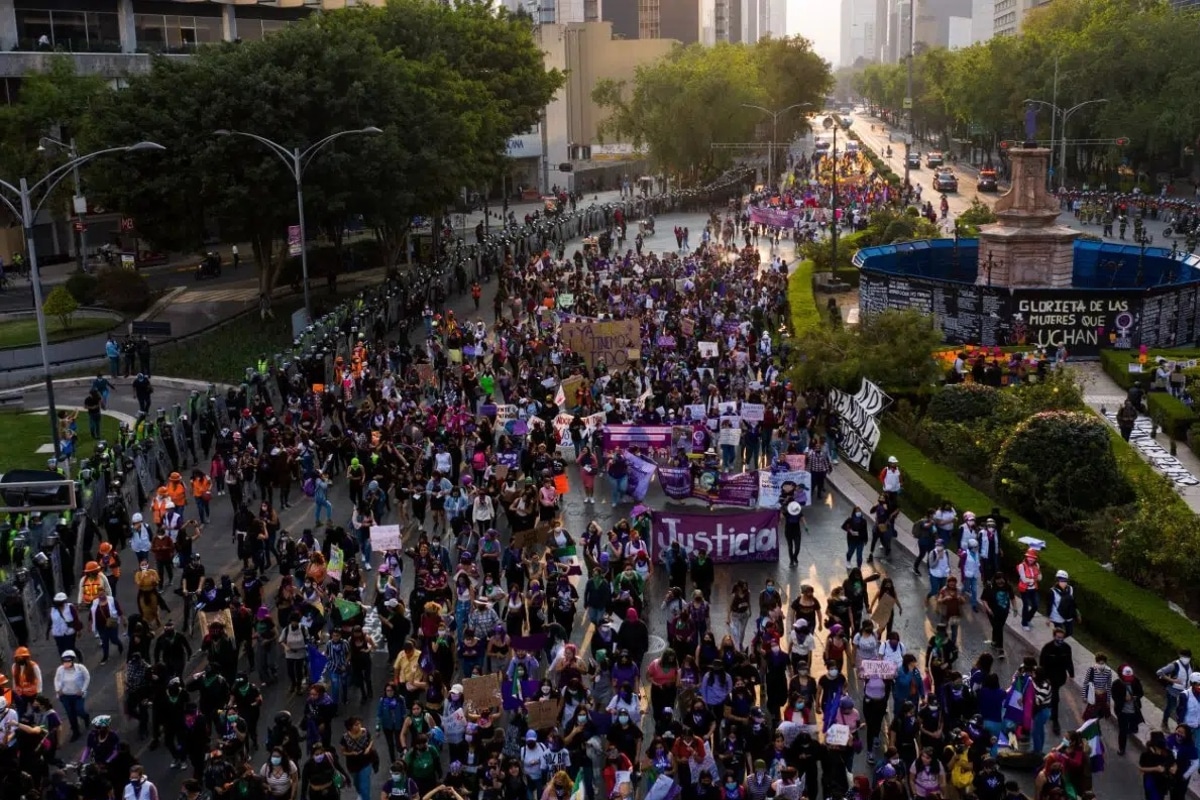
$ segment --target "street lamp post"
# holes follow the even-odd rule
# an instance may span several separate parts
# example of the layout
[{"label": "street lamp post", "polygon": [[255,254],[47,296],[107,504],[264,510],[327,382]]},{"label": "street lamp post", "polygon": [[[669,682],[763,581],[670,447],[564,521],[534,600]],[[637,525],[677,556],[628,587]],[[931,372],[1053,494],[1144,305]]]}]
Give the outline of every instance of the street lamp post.
[{"label": "street lamp post", "polygon": [[129,146],[106,148],[81,156],[76,155],[68,162],[50,171],[31,186],[23,176],[16,185],[0,179],[0,201],[21,223],[25,240],[33,291],[40,352],[47,394],[48,408],[55,456],[59,456],[60,450],[53,382],[50,371],[46,322],[43,310],[43,295],[33,230],[36,218],[44,204],[68,173],[102,155],[153,150],[166,150],[163,146],[153,142],[145,141]]},{"label": "street lamp post", "polygon": [[1058,115],[1060,122],[1058,133],[1059,137],[1059,189],[1063,188],[1065,184],[1066,151],[1068,142],[1066,134],[1068,120],[1074,113],[1087,106],[1095,104],[1107,103],[1109,99],[1102,98],[1084,101],[1068,108],[1064,109],[1052,102],[1035,99],[1025,99],[1024,104],[1042,105],[1051,109],[1052,113]]},{"label": "street lamp post", "polygon": [[344,136],[356,134],[378,134],[383,132],[379,127],[369,126],[359,129],[347,130],[332,134],[314,143],[303,150],[297,147],[290,150],[281,144],[265,137],[252,133],[235,130],[221,129],[214,132],[218,137],[240,136],[252,139],[268,147],[284,162],[295,181],[299,232],[304,304],[307,322],[311,323],[313,318],[308,277],[307,249],[302,180],[304,170],[319,151],[335,140]]},{"label": "street lamp post", "polygon": [[836,271],[837,265],[838,223],[838,171],[837,138],[838,122],[831,116],[827,116],[823,123],[823,127],[828,130],[832,129],[831,159],[832,165],[832,202],[831,231],[831,269]]},{"label": "street lamp post", "polygon": [[[87,249],[86,238],[86,227],[84,222],[85,204],[82,212],[74,205],[80,202],[82,195],[78,163],[72,169],[74,192],[72,207],[76,214],[78,225],[78,241],[77,264],[78,271],[84,272],[86,268]],[[74,137],[67,144],[52,137],[42,137],[39,141],[38,152],[45,152],[54,147],[65,150],[69,159],[78,159],[78,154]]]},{"label": "street lamp post", "polygon": [[794,109],[813,106],[809,102],[804,102],[791,105],[782,109],[774,111],[764,107],[752,104],[742,104],[743,107],[760,111],[772,117],[772,136],[768,159],[768,186],[774,185],[775,176],[774,169],[774,154],[776,146],[778,117]]}]

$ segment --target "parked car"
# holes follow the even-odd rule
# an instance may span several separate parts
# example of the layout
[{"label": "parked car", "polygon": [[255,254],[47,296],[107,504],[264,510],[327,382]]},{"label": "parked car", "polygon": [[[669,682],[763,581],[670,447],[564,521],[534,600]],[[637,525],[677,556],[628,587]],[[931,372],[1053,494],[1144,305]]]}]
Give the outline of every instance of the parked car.
[{"label": "parked car", "polygon": [[958,182],[956,176],[946,168],[938,171],[934,176],[933,187],[935,191],[944,193],[949,192],[957,192],[958,186]]},{"label": "parked car", "polygon": [[995,169],[982,169],[979,174],[979,178],[977,184],[978,191],[994,192],[998,191],[997,175]]},{"label": "parked car", "polygon": [[931,151],[927,156],[926,163],[929,168],[934,168],[941,167],[944,163],[944,159],[943,154],[939,151]]}]

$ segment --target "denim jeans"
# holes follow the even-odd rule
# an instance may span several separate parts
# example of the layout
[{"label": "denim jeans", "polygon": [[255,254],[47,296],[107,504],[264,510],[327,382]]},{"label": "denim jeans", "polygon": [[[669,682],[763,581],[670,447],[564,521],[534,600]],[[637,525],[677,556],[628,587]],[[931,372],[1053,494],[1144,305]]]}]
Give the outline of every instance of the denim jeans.
[{"label": "denim jeans", "polygon": [[88,418],[90,435],[94,439],[100,438],[101,434],[101,422],[102,418],[99,414],[94,416],[89,413]]},{"label": "denim jeans", "polygon": [[1033,752],[1040,754],[1044,752],[1045,742],[1045,731],[1046,725],[1050,718],[1051,712],[1051,708],[1047,707],[1039,710],[1034,714],[1032,726],[1031,737]]},{"label": "denim jeans", "polygon": [[98,629],[102,653],[102,659],[106,661],[109,657],[110,646],[115,644],[120,652],[124,654],[124,649],[120,639],[119,628],[113,627],[101,626]]},{"label": "denim jeans", "polygon": [[358,530],[357,535],[363,564],[369,566],[372,558],[372,552],[369,533],[369,528],[363,528]]},{"label": "denim jeans", "polygon": [[327,522],[332,523],[333,509],[332,504],[324,497],[314,498],[314,525],[321,525],[322,510],[325,510]]},{"label": "denim jeans", "polygon": [[207,524],[210,516],[210,502],[199,496],[196,500],[196,505],[199,521],[202,524]]},{"label": "denim jeans", "polygon": [[978,577],[964,577],[962,580],[963,589],[970,601],[973,611],[978,609],[977,589],[978,587]]},{"label": "denim jeans", "polygon": [[80,733],[80,721],[85,728],[90,723],[90,719],[85,708],[84,698],[80,695],[61,695],[60,699],[73,733]]},{"label": "denim jeans", "polygon": [[1039,599],[1037,589],[1021,591],[1022,605],[1022,610],[1021,617],[1023,626],[1029,626],[1038,609]]},{"label": "denim jeans", "polygon": [[619,505],[627,489],[628,483],[628,475],[617,478],[609,477],[612,505],[615,506]]},{"label": "denim jeans", "polygon": [[736,450],[734,445],[722,444],[721,449],[722,466],[725,471],[731,471],[734,465],[736,458]]},{"label": "denim jeans", "polygon": [[861,567],[863,562],[863,554],[865,543],[864,539],[860,537],[847,538],[847,543],[846,562],[856,559],[857,567]]},{"label": "denim jeans", "polygon": [[354,784],[359,800],[370,800],[371,793],[372,769],[369,765],[352,774]]},{"label": "denim jeans", "polygon": [[328,670],[325,676],[329,679],[330,687],[330,693],[335,701],[340,705],[345,703],[347,698],[347,687],[346,676],[342,673],[332,670]]},{"label": "denim jeans", "polygon": [[935,597],[946,584],[947,578],[943,576],[935,576],[930,573],[929,578],[930,589],[927,598]]}]

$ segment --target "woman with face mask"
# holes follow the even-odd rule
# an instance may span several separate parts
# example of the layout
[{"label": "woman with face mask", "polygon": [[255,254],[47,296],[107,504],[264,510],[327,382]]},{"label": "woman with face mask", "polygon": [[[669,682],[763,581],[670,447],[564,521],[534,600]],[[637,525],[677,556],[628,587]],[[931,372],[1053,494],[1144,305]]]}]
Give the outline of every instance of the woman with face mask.
[{"label": "woman with face mask", "polygon": [[350,783],[350,776],[342,766],[334,753],[326,750],[322,743],[317,742],[312,749],[310,758],[301,770],[300,779],[301,785],[300,796],[313,800],[339,800],[340,786]]},{"label": "woman with face mask", "polygon": [[289,759],[281,748],[277,747],[272,749],[267,760],[263,765],[259,774],[266,784],[267,792],[272,798],[278,798],[290,800],[295,797],[299,782],[299,772],[297,766]]}]

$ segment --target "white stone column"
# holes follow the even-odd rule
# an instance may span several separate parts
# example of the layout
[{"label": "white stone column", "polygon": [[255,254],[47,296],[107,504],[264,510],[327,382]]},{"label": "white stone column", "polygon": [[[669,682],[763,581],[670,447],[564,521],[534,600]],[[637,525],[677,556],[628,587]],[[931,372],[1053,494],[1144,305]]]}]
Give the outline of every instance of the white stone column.
[{"label": "white stone column", "polygon": [[137,48],[136,29],[134,18],[134,9],[132,0],[118,0],[117,9],[121,51],[125,53],[135,53]]},{"label": "white stone column", "polygon": [[7,51],[14,49],[18,43],[18,34],[14,4],[13,0],[0,0],[0,49]]},{"label": "white stone column", "polygon": [[231,3],[222,6],[222,32],[224,41],[231,42],[238,40],[237,21],[235,12],[236,6]]}]

